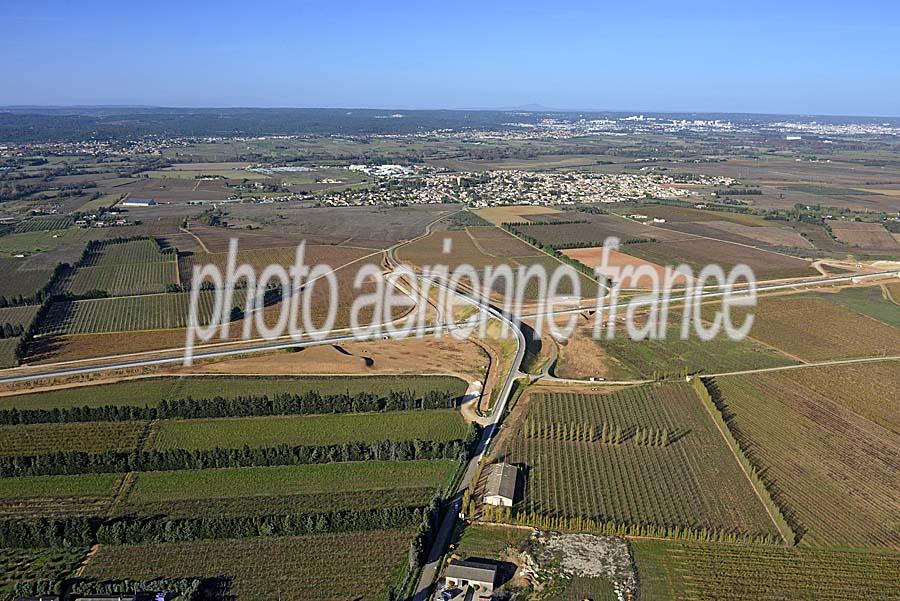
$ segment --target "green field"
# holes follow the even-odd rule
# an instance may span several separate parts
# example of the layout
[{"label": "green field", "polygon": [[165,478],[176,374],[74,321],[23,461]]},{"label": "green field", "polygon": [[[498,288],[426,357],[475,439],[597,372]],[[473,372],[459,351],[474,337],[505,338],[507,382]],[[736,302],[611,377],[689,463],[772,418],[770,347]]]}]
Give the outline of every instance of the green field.
[{"label": "green field", "polygon": [[457,466],[457,462],[446,460],[428,461],[379,461],[270,467],[238,468],[165,472],[143,472],[138,474],[127,498],[128,503],[137,503],[167,500],[312,494],[427,487],[436,490],[446,485]]},{"label": "green field", "polygon": [[123,243],[103,243],[95,250],[89,253],[83,263],[61,281],[57,287],[59,291],[77,295],[81,295],[94,291],[104,291],[114,296],[156,293],[164,292],[168,285],[179,283],[176,272],[177,256],[173,253],[162,253],[158,244],[153,239],[127,241]]},{"label": "green field", "polygon": [[110,496],[115,492],[115,485],[122,476],[115,474],[85,474],[87,475],[42,476],[13,478],[0,478],[0,500],[39,498],[80,497],[87,497]]},{"label": "green field", "polygon": [[92,453],[100,453],[108,451],[125,451],[135,449],[147,425],[146,422],[87,422],[85,423],[46,423],[10,426],[6,425],[0,426],[0,456],[14,456],[37,455],[62,451],[76,451]]},{"label": "green field", "polygon": [[0,327],[7,323],[27,327],[37,314],[40,309],[40,304],[23,306],[0,308]]},{"label": "green field", "polygon": [[549,601],[580,601],[585,599],[589,599],[593,601],[617,601],[618,597],[613,586],[607,579],[601,578],[583,577],[577,576],[569,579],[564,590],[545,598]]},{"label": "green field", "polygon": [[178,284],[174,257],[167,262],[140,263],[116,265],[105,267],[80,267],[72,274],[62,280],[61,287],[63,291],[77,296],[96,291],[103,291],[113,296],[123,296],[127,295],[161,293],[166,291],[167,286]]},{"label": "green field", "polygon": [[384,489],[323,492],[296,495],[231,497],[146,501],[137,502],[131,499],[119,504],[113,509],[113,515],[123,516],[128,515],[146,516],[151,515],[165,515],[173,518],[178,517],[193,518],[206,515],[229,516],[239,516],[323,512],[378,509],[392,507],[426,507],[435,495],[435,487],[419,486],[389,490]]},{"label": "green field", "polygon": [[508,548],[519,549],[527,543],[531,535],[532,530],[528,529],[473,523],[466,526],[458,540],[456,552],[464,558],[478,558],[496,560],[501,560]]},{"label": "green field", "polygon": [[336,415],[292,416],[183,420],[165,420],[160,423],[154,448],[163,449],[179,448],[198,449],[217,447],[236,448],[246,445],[262,447],[286,444],[294,446],[339,444],[356,441],[373,442],[384,440],[418,440],[446,441],[465,438],[467,427],[459,412],[452,410],[430,410],[421,412],[395,412]]},{"label": "green field", "polygon": [[612,379],[640,377],[651,377],[655,372],[661,374],[674,374],[686,370],[691,373],[699,372],[712,373],[781,366],[796,363],[786,356],[750,339],[735,341],[721,335],[709,341],[701,340],[692,329],[690,337],[684,340],[680,339],[680,316],[670,314],[671,325],[668,330],[666,339],[633,341],[620,325],[613,340],[609,340],[604,336],[597,342],[611,358]]},{"label": "green field", "polygon": [[835,294],[820,294],[822,298],[835,302],[854,311],[881,321],[900,329],[900,307],[886,298],[880,286],[861,287],[846,288]]},{"label": "green field", "polygon": [[77,387],[59,390],[0,397],[0,409],[14,408],[23,409],[47,409],[59,407],[103,406],[107,405],[156,406],[161,399],[206,398],[217,396],[230,398],[288,393],[300,394],[314,390],[323,395],[353,394],[364,392],[380,395],[395,391],[411,391],[423,395],[433,391],[446,391],[452,396],[463,396],[467,387],[466,382],[453,376],[354,376],[328,377],[300,376],[292,377],[189,376],[184,378],[168,377],[138,379],[110,384]]},{"label": "green field", "polygon": [[[144,330],[184,328],[188,325],[191,297],[190,291],[146,295],[57,302],[52,303],[47,319],[43,320],[41,331],[45,334],[68,335],[134,331]],[[199,294],[197,306],[198,323],[208,323],[215,307],[215,292],[204,291]],[[235,293],[236,304],[243,305],[244,291],[240,290]]]},{"label": "green field", "polygon": [[83,575],[100,580],[125,578],[146,580],[159,577],[210,577],[225,576],[230,579],[229,598],[246,599],[279,599],[283,601],[340,600],[381,601],[398,578],[408,553],[409,543],[415,533],[404,530],[389,530],[277,538],[251,538],[222,541],[204,541],[151,544],[136,546],[102,546],[89,561]]},{"label": "green field", "polygon": [[19,343],[19,339],[4,339],[0,341],[0,368],[10,368],[18,365],[18,359],[16,353],[16,349]]},{"label": "green field", "polygon": [[507,450],[507,461],[526,467],[527,477],[523,499],[517,508],[527,516],[582,517],[628,525],[650,524],[665,527],[674,526],[751,534],[776,534],[777,530],[693,388],[684,382],[627,388],[611,394],[548,393],[532,395],[525,420]]},{"label": "green field", "polygon": [[25,583],[51,580],[59,582],[71,575],[85,557],[87,549],[13,549],[5,548],[0,550],[0,599],[7,599],[19,596],[14,594],[17,583]]},{"label": "green field", "polygon": [[859,601],[900,599],[900,554],[882,551],[863,551],[813,550],[777,547],[690,543],[669,541],[633,540],[631,545],[640,580],[642,601],[707,601],[732,599],[746,601]]}]

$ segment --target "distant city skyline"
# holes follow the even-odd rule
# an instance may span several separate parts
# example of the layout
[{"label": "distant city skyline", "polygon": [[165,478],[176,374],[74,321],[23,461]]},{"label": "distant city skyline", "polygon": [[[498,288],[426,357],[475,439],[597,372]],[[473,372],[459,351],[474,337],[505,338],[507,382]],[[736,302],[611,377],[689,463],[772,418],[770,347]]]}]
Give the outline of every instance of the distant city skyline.
[{"label": "distant city skyline", "polygon": [[138,3],[49,1],[37,3],[14,0],[0,7],[4,61],[0,62],[0,106],[323,107],[388,109],[519,110],[534,104],[551,110],[900,117],[900,7],[893,3],[865,0],[852,4],[832,2],[759,2],[750,7],[715,2],[602,4],[588,1],[544,8],[535,2],[386,4],[275,1],[252,6],[239,2]]}]

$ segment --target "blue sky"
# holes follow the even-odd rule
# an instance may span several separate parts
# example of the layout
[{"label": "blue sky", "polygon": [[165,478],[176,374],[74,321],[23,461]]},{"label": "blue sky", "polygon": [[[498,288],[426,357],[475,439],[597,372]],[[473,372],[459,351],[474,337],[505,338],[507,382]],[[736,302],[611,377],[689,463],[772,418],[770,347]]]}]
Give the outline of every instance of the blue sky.
[{"label": "blue sky", "polygon": [[796,113],[900,116],[900,7],[892,0],[845,3],[796,1],[766,2],[554,2],[428,2],[207,1],[5,0],[0,5],[0,105],[133,104],[175,106],[263,106],[407,108],[491,108],[538,104],[552,108]]}]

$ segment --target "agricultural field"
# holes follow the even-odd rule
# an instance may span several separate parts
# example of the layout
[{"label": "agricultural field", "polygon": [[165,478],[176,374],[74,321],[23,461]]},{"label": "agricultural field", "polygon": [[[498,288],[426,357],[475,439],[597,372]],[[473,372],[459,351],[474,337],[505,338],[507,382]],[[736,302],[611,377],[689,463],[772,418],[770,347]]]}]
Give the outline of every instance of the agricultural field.
[{"label": "agricultural field", "polygon": [[672,222],[679,223],[715,221],[724,221],[750,227],[771,226],[770,222],[758,216],[726,211],[712,211],[686,207],[663,205],[648,205],[642,204],[635,208],[617,210],[617,212],[638,213],[653,218],[665,219],[668,224]]},{"label": "agricultural field", "polygon": [[573,601],[587,599],[594,601],[617,601],[619,598],[615,590],[609,580],[602,578],[576,576],[569,579],[564,590],[547,597],[548,601]]},{"label": "agricultural field", "polygon": [[[266,235],[280,236],[289,241],[279,246],[295,245],[305,238],[308,244],[318,243],[378,249],[383,249],[399,241],[412,239],[423,234],[429,224],[460,209],[460,205],[446,204],[413,205],[405,207],[307,207],[289,202],[273,210],[272,205],[238,204],[228,206],[229,221],[262,227]],[[228,236],[234,236],[236,231],[214,227]],[[241,231],[241,247],[244,248],[245,233]],[[227,250],[227,244],[218,246],[221,251]],[[250,240],[255,231],[245,237]],[[277,246],[270,243],[266,246]]]},{"label": "agricultural field", "polygon": [[71,575],[84,559],[88,549],[22,549],[2,548],[0,552],[0,599],[6,601],[17,596],[15,588],[18,583],[27,583],[50,580],[60,582]]},{"label": "agricultural field", "polygon": [[835,238],[839,241],[852,247],[865,249],[895,251],[900,250],[900,246],[890,233],[879,223],[870,223],[847,221],[829,220],[828,223]]},{"label": "agricultural field", "polygon": [[[322,264],[337,269],[350,263],[372,255],[375,262],[379,259],[379,253],[368,248],[362,248],[307,244],[304,249],[304,263],[309,266]],[[236,266],[250,265],[258,275],[269,265],[281,265],[288,268],[295,264],[297,249],[295,245],[275,248],[270,247],[248,250],[240,250],[236,257]],[[223,274],[227,272],[228,252],[208,253],[199,252],[191,254],[185,253],[179,256],[179,271],[182,285],[191,286],[194,267],[201,267],[208,264],[215,265]]]},{"label": "agricultural field", "polygon": [[467,388],[467,382],[453,376],[344,376],[340,377],[312,376],[199,376],[142,378],[114,383],[73,387],[64,389],[7,396],[0,396],[0,408],[43,409],[70,407],[117,405],[124,406],[156,406],[161,399],[208,398],[219,396],[230,398],[288,393],[299,394],[314,390],[323,395],[356,394],[362,392],[385,396],[392,391],[409,391],[420,396],[435,391],[443,391],[453,398],[463,396]]},{"label": "agricultural field", "polygon": [[0,339],[0,368],[14,367],[18,365],[18,358],[16,352],[19,343],[19,339],[15,338],[10,339]]},{"label": "agricultural field", "polygon": [[680,240],[651,242],[630,244],[625,247],[626,253],[657,264],[675,266],[684,263],[691,267],[695,274],[708,264],[717,264],[728,271],[738,264],[747,264],[759,279],[776,279],[794,277],[812,276],[817,273],[806,260],[759,249],[716,240],[699,238],[689,238]]},{"label": "agricultural field", "polygon": [[423,485],[396,489],[372,489],[272,496],[258,495],[209,498],[161,499],[153,501],[129,501],[116,504],[109,512],[115,516],[143,516],[162,515],[189,518],[205,515],[215,515],[225,517],[236,517],[258,515],[325,512],[390,508],[426,507],[435,496],[436,488]]},{"label": "agricultural field", "polygon": [[[42,324],[41,334],[60,336],[165,329],[179,329],[187,327],[190,310],[191,292],[172,292],[159,294],[54,302]],[[198,298],[198,319],[200,324],[208,323],[212,316],[216,301],[216,291],[200,291]],[[243,308],[245,301],[245,290],[236,290],[233,297],[235,306]]]},{"label": "agricultural field", "polygon": [[[507,256],[500,260],[495,256],[487,254],[478,247],[467,231],[458,231],[435,232],[428,236],[398,249],[397,256],[401,261],[412,263],[419,266],[428,266],[447,265],[451,271],[460,265],[470,265],[479,271],[490,265],[497,265],[507,261]],[[442,252],[449,247],[449,253]]]},{"label": "agricultural field", "polygon": [[47,231],[64,230],[70,227],[74,224],[74,220],[71,216],[63,215],[52,215],[54,216],[37,217],[17,223],[15,229],[15,233],[25,233],[41,231]]},{"label": "agricultural field", "polygon": [[504,230],[496,227],[470,227],[466,230],[472,238],[475,244],[487,254],[501,258],[536,256],[546,255],[540,250],[523,241]]},{"label": "agricultural field", "polygon": [[375,442],[383,440],[413,440],[448,441],[466,438],[467,426],[457,410],[430,410],[421,412],[395,412],[352,414],[182,420],[162,420],[153,448],[166,449],[240,448],[244,446],[263,447],[285,444],[293,446],[339,444],[350,442]]},{"label": "agricultural field", "polygon": [[628,525],[647,524],[745,533],[754,535],[778,533],[765,509],[692,387],[687,383],[638,386],[607,394],[532,393],[526,417],[506,450],[507,461],[525,467],[525,499],[518,504],[518,511],[548,516],[586,517]]},{"label": "agricultural field", "polygon": [[[887,355],[895,354],[900,347],[900,329],[849,309],[820,295],[804,294],[760,298],[756,307],[750,308],[755,316],[750,336],[791,356],[808,361]],[[732,313],[734,320],[742,320],[749,310],[735,307]]]},{"label": "agricultural field", "polygon": [[822,298],[835,302],[858,313],[874,318],[896,328],[900,328],[900,308],[890,300],[880,286],[867,286],[865,287],[857,287],[845,288],[836,293],[827,294],[821,294]]},{"label": "agricultural field", "polygon": [[11,500],[44,499],[80,497],[88,498],[110,496],[115,493],[116,487],[122,476],[117,474],[85,474],[83,475],[37,476],[9,478],[0,478],[0,503],[4,504]]},{"label": "agricultural field", "polygon": [[0,273],[7,275],[0,280],[0,296],[11,301],[19,297],[30,298],[49,283],[53,275],[53,267],[28,269],[23,259],[0,257]]},{"label": "agricultural field", "polygon": [[127,451],[135,449],[147,427],[146,422],[77,422],[75,423],[47,423],[10,426],[6,425],[0,426],[0,456],[15,456],[38,455],[64,451],[77,451],[89,453],[101,453],[109,451]]},{"label": "agricultural field", "polygon": [[767,601],[781,599],[795,601],[863,601],[900,598],[900,581],[896,576],[900,569],[900,554],[884,551],[817,550],[766,546],[711,544],[669,541],[633,540],[631,546],[640,579],[641,599],[648,601],[706,601],[732,599],[748,601]]},{"label": "agricultural field", "polygon": [[531,530],[506,526],[472,523],[465,526],[456,544],[456,552],[465,559],[470,558],[477,558],[493,560],[502,560],[508,549],[518,550],[526,545],[531,536]]},{"label": "agricultural field", "polygon": [[[636,277],[621,278],[621,270],[629,266],[636,270],[640,268],[643,272],[651,269],[655,274],[661,288],[665,282],[665,268],[660,265],[631,256],[623,252],[610,250],[608,254],[607,268],[600,270],[606,276],[612,279],[614,283],[621,281],[619,285],[621,289],[636,288],[643,288],[652,289],[656,283],[651,275],[641,275]],[[602,264],[603,250],[601,246],[570,249],[562,251],[564,255],[581,263],[593,271]],[[693,280],[684,275],[678,275],[673,282],[674,287],[683,286],[685,282]]]},{"label": "agricultural field", "polygon": [[570,220],[584,219],[585,223],[568,223],[564,224],[554,223],[515,226],[516,230],[535,239],[548,246],[555,247],[574,244],[596,246],[602,246],[607,237],[618,237],[623,242],[632,239],[651,239],[659,241],[668,241],[684,239],[686,235],[659,228],[655,228],[614,215],[599,215],[576,213],[567,214]]},{"label": "agricultural field", "polygon": [[413,461],[376,461],[285,466],[211,469],[195,471],[147,472],[138,473],[125,501],[126,506],[165,501],[226,499],[252,497],[274,497],[296,495],[331,494],[380,490],[388,491],[429,487],[433,492],[446,486],[458,464],[453,460],[417,460]]},{"label": "agricultural field", "polygon": [[33,321],[40,309],[40,305],[27,305],[23,306],[0,308],[0,327],[7,323],[14,325],[19,325],[25,328]]},{"label": "agricultural field", "polygon": [[490,207],[478,210],[476,214],[485,220],[495,225],[500,225],[504,223],[530,220],[530,217],[541,215],[547,215],[559,213],[559,210],[551,207],[547,207],[530,205],[522,205],[518,206],[502,206]]},{"label": "agricultural field", "polygon": [[86,295],[95,291],[102,291],[114,296],[123,296],[135,294],[149,294],[165,292],[168,286],[178,284],[174,256],[171,261],[164,262],[124,264],[106,267],[79,267],[70,275],[63,278],[60,284],[60,290],[76,296]]},{"label": "agricultural field", "polygon": [[[702,221],[702,225],[713,230],[714,238],[716,232],[732,235],[749,240],[751,244],[764,246],[783,247],[791,247],[803,249],[814,249],[813,245],[795,230],[789,227],[767,226],[749,226],[728,221]],[[729,240],[725,236],[724,240]]]},{"label": "agricultural field", "polygon": [[261,599],[341,601],[352,598],[362,601],[381,601],[399,578],[408,553],[409,542],[415,533],[405,530],[388,530],[294,537],[252,538],[224,541],[204,541],[150,544],[137,546],[101,546],[88,562],[83,576],[100,580],[129,578],[145,580],[160,577],[208,577],[227,576],[231,584],[227,594],[239,599]]},{"label": "agricultural field", "polygon": [[96,291],[102,291],[114,296],[145,294],[165,292],[168,286],[178,284],[176,258],[175,253],[162,253],[158,243],[150,239],[141,239],[122,242],[102,243],[86,255],[80,266],[63,278],[56,286],[57,291],[77,295],[82,295]]},{"label": "agricultural field", "polygon": [[[751,462],[762,470],[773,498],[786,509],[785,513],[794,530],[801,534],[801,544],[806,546],[887,547],[900,549],[900,533],[896,528],[900,515],[900,435],[876,424],[781,373],[718,377],[716,383],[727,414],[733,415],[729,425]],[[881,411],[890,411],[891,400],[875,402],[885,406]],[[823,382],[817,387],[821,389],[831,387]]]},{"label": "agricultural field", "polygon": [[[514,238],[498,239],[492,233],[489,244],[500,244],[504,246],[517,246],[515,252],[528,252],[522,256],[492,255],[486,253],[480,241],[485,239],[484,234],[473,236],[468,235],[474,228],[467,231],[438,232],[404,247],[398,251],[398,258],[422,266],[447,265],[451,271],[462,265],[472,265],[482,278],[486,267],[493,266],[509,265],[513,271],[513,288],[514,293],[522,279],[517,275],[520,268],[527,268],[533,265],[542,265],[546,271],[549,280],[556,269],[564,269],[579,281],[581,296],[595,297],[597,284],[571,267],[566,266],[555,258],[529,246]],[[538,287],[536,278],[529,278],[524,284],[524,300],[536,300],[538,296]],[[573,291],[570,281],[567,277],[562,279],[557,292],[562,295],[571,295]],[[498,294],[505,289],[505,279],[498,278],[493,288]],[[451,254],[443,254],[443,242],[449,238],[452,250]],[[517,245],[528,246],[529,251]],[[499,252],[500,248],[494,248]]]},{"label": "agricultural field", "polygon": [[615,337],[609,340],[604,333],[600,340],[595,341],[606,353],[617,378],[650,377],[654,374],[674,374],[686,370],[690,373],[716,373],[790,365],[797,362],[790,358],[749,338],[739,341],[735,341],[722,334],[709,341],[702,340],[692,331],[690,337],[684,340],[680,338],[680,318],[678,314],[670,313],[670,323],[666,339],[633,341],[622,326],[618,324]]}]

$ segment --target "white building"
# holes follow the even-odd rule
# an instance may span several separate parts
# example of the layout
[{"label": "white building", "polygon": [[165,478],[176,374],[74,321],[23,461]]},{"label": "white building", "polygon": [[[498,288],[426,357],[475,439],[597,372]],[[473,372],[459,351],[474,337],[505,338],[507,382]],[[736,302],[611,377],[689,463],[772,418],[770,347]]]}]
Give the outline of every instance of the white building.
[{"label": "white building", "polygon": [[517,468],[511,464],[500,463],[489,466],[487,474],[487,478],[483,500],[485,504],[498,506],[511,507],[513,504],[515,496],[517,475]]},{"label": "white building", "polygon": [[458,598],[468,598],[467,593],[471,589],[473,599],[490,599],[493,593],[496,574],[496,566],[484,563],[468,561],[454,561],[449,563],[445,572],[444,581],[446,590],[459,592]]},{"label": "white building", "polygon": [[134,198],[130,197],[123,200],[120,204],[120,206],[127,207],[147,207],[156,206],[157,202],[153,199],[147,198]]}]

